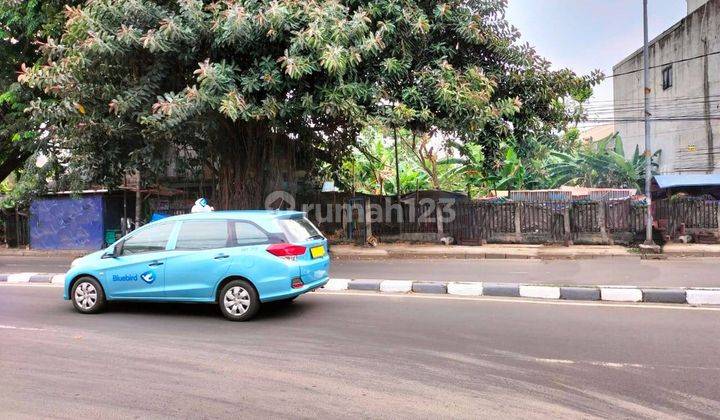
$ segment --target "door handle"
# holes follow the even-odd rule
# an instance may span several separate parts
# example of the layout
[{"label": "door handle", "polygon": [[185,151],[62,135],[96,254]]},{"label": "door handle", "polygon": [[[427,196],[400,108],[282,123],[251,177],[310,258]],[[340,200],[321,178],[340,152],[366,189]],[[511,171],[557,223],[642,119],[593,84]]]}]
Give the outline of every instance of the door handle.
[{"label": "door handle", "polygon": [[150,263],[149,266],[152,267],[156,266],[160,266],[164,264],[164,262],[156,261],[154,261]]},{"label": "door handle", "polygon": [[228,258],[229,258],[229,255],[225,254],[220,254],[216,256],[213,258],[217,260],[221,259]]}]

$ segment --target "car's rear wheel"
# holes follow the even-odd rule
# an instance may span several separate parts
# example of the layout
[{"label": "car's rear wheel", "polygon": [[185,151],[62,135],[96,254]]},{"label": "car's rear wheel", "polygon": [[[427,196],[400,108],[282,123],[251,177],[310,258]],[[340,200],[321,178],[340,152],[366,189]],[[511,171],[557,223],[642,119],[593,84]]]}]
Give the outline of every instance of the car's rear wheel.
[{"label": "car's rear wheel", "polygon": [[98,313],[103,310],[106,305],[106,301],[103,288],[97,280],[91,277],[82,277],[74,283],[71,293],[72,302],[76,310],[81,313],[88,314]]},{"label": "car's rear wheel", "polygon": [[224,317],[233,321],[245,321],[254,317],[257,313],[260,307],[260,301],[257,293],[250,283],[244,280],[233,280],[226,284],[222,289],[219,295],[219,308]]}]

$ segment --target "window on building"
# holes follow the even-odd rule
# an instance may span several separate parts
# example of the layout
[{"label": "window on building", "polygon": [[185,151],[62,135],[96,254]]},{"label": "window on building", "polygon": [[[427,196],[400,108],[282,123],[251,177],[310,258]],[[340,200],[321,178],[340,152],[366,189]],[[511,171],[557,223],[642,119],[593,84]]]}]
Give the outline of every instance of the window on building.
[{"label": "window on building", "polygon": [[178,234],[177,241],[175,247],[176,250],[204,250],[220,248],[224,248],[228,246],[228,222],[225,220],[211,220],[209,221],[183,221],[182,225]]},{"label": "window on building", "polygon": [[662,71],[662,84],[663,90],[666,90],[673,86],[673,81],[672,66],[667,66],[669,67],[665,67]]}]

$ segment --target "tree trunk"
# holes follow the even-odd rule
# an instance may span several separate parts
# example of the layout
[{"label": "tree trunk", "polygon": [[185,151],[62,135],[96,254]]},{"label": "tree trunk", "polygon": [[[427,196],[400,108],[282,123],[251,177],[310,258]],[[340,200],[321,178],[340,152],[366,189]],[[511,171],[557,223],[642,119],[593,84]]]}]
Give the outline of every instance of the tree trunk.
[{"label": "tree trunk", "polygon": [[215,142],[216,161],[219,165],[217,185],[211,204],[218,210],[263,209],[265,196],[273,191],[282,189],[287,186],[294,173],[294,150],[290,145],[289,139],[273,134],[267,125],[260,123],[242,123],[234,124],[227,122],[225,125],[224,136]]},{"label": "tree trunk", "polygon": [[22,150],[18,147],[7,146],[7,150],[0,150],[0,155],[5,155],[5,159],[0,162],[0,181],[1,181],[8,177],[13,171],[22,167],[27,159],[31,156],[31,154]]}]

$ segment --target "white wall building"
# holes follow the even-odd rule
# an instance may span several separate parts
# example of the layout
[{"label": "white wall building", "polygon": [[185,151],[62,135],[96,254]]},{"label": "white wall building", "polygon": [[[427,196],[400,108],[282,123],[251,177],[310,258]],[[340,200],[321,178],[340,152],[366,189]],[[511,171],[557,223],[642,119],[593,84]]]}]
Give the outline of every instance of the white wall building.
[{"label": "white wall building", "polygon": [[[652,119],[650,134],[653,152],[661,148],[660,173],[705,173],[720,172],[720,0],[687,0],[688,13],[686,17],[651,41],[649,47],[650,83],[650,112]],[[643,98],[643,52],[641,48],[613,67],[614,110],[615,126],[623,139],[626,155],[631,155],[637,146],[644,151]]]}]

